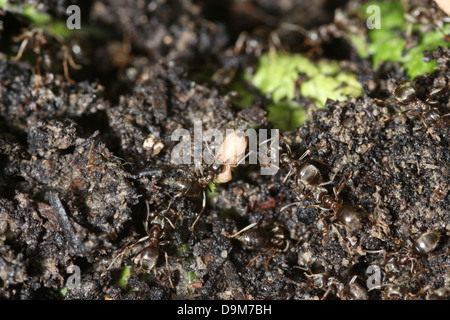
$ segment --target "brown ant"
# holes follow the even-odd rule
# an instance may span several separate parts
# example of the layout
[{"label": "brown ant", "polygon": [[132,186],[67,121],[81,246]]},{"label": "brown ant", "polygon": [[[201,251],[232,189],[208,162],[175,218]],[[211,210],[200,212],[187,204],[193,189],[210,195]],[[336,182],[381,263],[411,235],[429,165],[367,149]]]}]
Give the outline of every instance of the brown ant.
[{"label": "brown ant", "polygon": [[271,259],[279,252],[287,252],[292,246],[291,242],[288,238],[286,230],[281,223],[275,223],[267,227],[258,226],[258,223],[253,223],[232,235],[225,235],[229,238],[234,238],[238,240],[246,247],[251,249],[260,248],[267,248],[255,257],[246,265],[246,269],[258,258],[264,254],[274,250],[274,254],[270,256],[265,265],[266,270]]},{"label": "brown ant", "polygon": [[184,176],[182,177],[176,176],[162,177],[164,171],[160,169],[153,169],[141,171],[138,174],[131,176],[136,179],[146,177],[155,177],[162,185],[176,191],[173,198],[184,197],[192,197],[194,198],[202,195],[202,208],[191,227],[193,233],[195,225],[206,207],[206,193],[210,188],[210,183],[216,184],[216,179],[217,177],[223,169],[222,165],[214,166],[209,167],[204,175],[200,177],[195,176],[195,175],[180,169],[178,170]]},{"label": "brown ant", "polygon": [[[434,139],[440,141],[432,133],[429,124],[439,128],[444,124],[444,118],[450,114],[441,115],[436,107],[431,106],[432,101],[431,96],[450,86],[448,85],[434,90],[430,93],[428,98],[424,101],[419,98],[416,90],[410,82],[406,82],[395,87],[392,93],[396,100],[394,101],[385,101],[388,102],[394,102],[400,105],[401,111],[390,117],[381,120],[384,122],[388,121],[404,113],[409,113],[413,115],[417,115],[425,126],[428,132],[432,137]],[[380,102],[386,102],[381,100],[375,99]]]}]

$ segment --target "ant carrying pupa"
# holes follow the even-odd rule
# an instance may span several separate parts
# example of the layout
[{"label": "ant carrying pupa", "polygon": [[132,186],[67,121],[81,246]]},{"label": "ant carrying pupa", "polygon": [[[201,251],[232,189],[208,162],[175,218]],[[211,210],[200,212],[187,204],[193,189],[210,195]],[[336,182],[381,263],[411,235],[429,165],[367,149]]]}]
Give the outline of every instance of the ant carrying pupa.
[{"label": "ant carrying pupa", "polygon": [[[123,257],[127,252],[131,251],[134,256],[133,261],[135,265],[139,265],[144,269],[148,271],[154,268],[158,261],[160,253],[159,247],[167,242],[163,240],[168,224],[174,229],[176,229],[171,221],[179,215],[170,208],[173,200],[177,197],[195,197],[203,194],[202,208],[191,227],[191,231],[194,232],[194,227],[204,210],[206,205],[206,191],[210,183],[217,181],[224,184],[232,179],[231,173],[232,167],[238,165],[243,159],[247,145],[246,137],[239,133],[233,133],[227,135],[220,147],[217,154],[217,161],[209,167],[207,171],[202,177],[198,178],[191,174],[187,177],[181,179],[170,176],[163,177],[164,173],[161,168],[142,171],[132,177],[136,179],[148,176],[155,177],[159,177],[161,184],[177,191],[166,209],[162,210],[150,211],[149,204],[146,200],[147,210],[147,216],[144,222],[144,227],[146,235],[134,243],[126,247],[113,261],[110,266],[111,267],[117,258],[123,259]],[[170,276],[167,253],[165,253],[166,263],[166,267],[169,273],[169,280],[173,286]]]},{"label": "ant carrying pupa", "polygon": [[[226,183],[232,179],[232,168],[240,164],[245,157],[245,153],[247,146],[247,139],[240,131],[234,132],[234,131],[226,136],[219,148],[214,163],[207,168],[199,178],[190,172],[186,174],[182,178],[170,177],[165,177],[161,179],[161,184],[167,186],[171,189],[176,190],[174,198],[181,197],[193,197],[202,196],[202,207],[191,227],[191,231],[194,232],[194,228],[206,207],[206,191],[208,190],[210,183]],[[157,169],[155,170],[145,170],[133,176],[135,179],[148,176],[155,176],[157,172],[162,171]]]}]

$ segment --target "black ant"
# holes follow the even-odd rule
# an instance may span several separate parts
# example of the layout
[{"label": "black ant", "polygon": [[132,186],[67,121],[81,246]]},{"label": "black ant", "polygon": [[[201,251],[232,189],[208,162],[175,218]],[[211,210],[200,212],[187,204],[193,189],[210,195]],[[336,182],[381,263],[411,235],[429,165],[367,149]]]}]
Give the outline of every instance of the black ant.
[{"label": "black ant", "polygon": [[[146,200],[147,212],[147,216],[143,223],[146,235],[134,243],[126,247],[120,254],[115,257],[108,268],[109,270],[119,256],[122,261],[124,255],[129,251],[133,257],[133,266],[139,266],[147,272],[153,269],[157,264],[159,259],[160,253],[159,247],[168,243],[168,241],[160,241],[166,237],[166,223],[170,224],[174,229],[174,226],[171,220],[177,217],[176,213],[169,208],[158,213],[151,211],[149,207],[149,204]],[[169,281],[173,289],[174,287],[170,275],[169,269],[168,256],[166,251],[165,253],[166,267],[169,274]],[[148,228],[150,224],[152,228]]]},{"label": "black ant", "polygon": [[[301,207],[316,207],[323,210],[332,211],[334,216],[343,224],[353,229],[359,227],[361,220],[361,215],[357,208],[364,210],[361,206],[354,206],[343,204],[343,200],[339,195],[345,185],[351,178],[351,173],[348,179],[340,184],[338,188],[333,187],[334,197],[328,194],[328,190],[324,186],[331,183],[334,179],[334,175],[330,181],[324,182],[323,176],[319,169],[309,161],[302,161],[313,149],[308,150],[298,159],[292,158],[290,148],[287,143],[288,153],[283,153],[280,157],[280,164],[289,166],[289,172],[284,181],[285,182],[289,176],[295,173],[296,177],[295,189],[299,202],[295,202],[281,208],[282,211],[291,206],[299,204],[310,196],[314,199],[315,204]],[[317,161],[328,166],[328,165],[318,159],[310,158],[314,161]],[[308,189],[308,193],[306,195],[300,187]],[[324,148],[322,146],[317,148]]]},{"label": "black ant", "polygon": [[202,195],[202,207],[191,227],[192,234],[194,232],[194,228],[197,222],[205,209],[206,205],[206,193],[210,188],[210,183],[217,184],[216,179],[223,170],[223,165],[213,166],[209,167],[207,171],[203,176],[199,178],[192,176],[188,178],[177,179],[173,177],[164,179],[163,183],[167,184],[179,192],[174,197],[197,197]]},{"label": "black ant", "polygon": [[399,271],[400,266],[407,266],[410,270],[411,274],[415,274],[414,270],[418,268],[418,260],[429,255],[437,246],[439,242],[440,238],[440,232],[436,231],[431,231],[422,234],[413,242],[410,248],[403,249],[397,252],[391,252],[387,253],[383,250],[379,251],[366,251],[369,253],[375,253],[384,252],[386,257],[389,256],[393,256],[395,257],[390,259],[385,265],[385,272],[394,272]]},{"label": "black ant", "polygon": [[[356,229],[360,227],[361,221],[361,214],[360,209],[368,216],[364,209],[358,205],[357,206],[344,204],[342,199],[339,195],[345,185],[351,178],[352,174],[350,174],[349,178],[345,181],[341,183],[338,187],[334,186],[333,191],[334,196],[330,195],[325,188],[316,188],[312,191],[312,195],[317,204],[308,205],[304,206],[300,205],[300,207],[308,208],[312,207],[327,211],[332,211],[332,216],[336,217],[339,222],[352,229]],[[291,206],[301,204],[301,201],[292,203],[283,207],[281,210],[282,211]],[[305,195],[301,194],[298,196],[301,200],[305,199]]]},{"label": "black ant", "polygon": [[[244,135],[239,132],[232,132],[226,136],[223,142],[220,146],[214,163],[207,168],[206,173],[203,173],[201,177],[197,177],[188,172],[189,178],[184,177],[182,178],[170,176],[171,177],[163,177],[164,173],[161,169],[153,169],[142,171],[132,177],[139,178],[148,176],[155,177],[160,180],[162,184],[167,186],[171,189],[175,189],[177,192],[174,197],[196,197],[202,194],[202,208],[191,227],[192,234],[197,222],[201,216],[206,206],[206,192],[209,188],[210,183],[225,183],[231,180],[232,167],[236,166],[242,162],[244,158],[245,151],[247,147],[247,141]],[[180,171],[184,172],[181,168]]]},{"label": "black ant", "polygon": [[253,223],[232,235],[225,235],[229,238],[234,238],[240,241],[245,247],[253,249],[258,248],[265,248],[267,249],[255,257],[246,265],[246,269],[258,258],[267,252],[274,251],[274,253],[266,262],[265,266],[266,270],[270,261],[278,252],[287,252],[292,246],[291,242],[288,238],[287,231],[281,223],[274,223],[266,227],[258,226],[258,223]]},{"label": "black ant", "polygon": [[[385,294],[389,297],[401,297],[405,290],[402,284],[409,283],[415,280],[418,280],[418,275],[425,270],[420,267],[420,258],[426,258],[429,254],[435,250],[439,243],[441,235],[439,231],[430,231],[422,234],[413,241],[411,247],[403,246],[399,251],[393,252],[386,252],[385,250],[365,251],[368,253],[384,253],[384,270],[387,276],[396,274],[395,283],[385,284],[381,287],[386,287]],[[419,293],[415,294],[408,293],[408,296],[414,296],[420,294],[422,290],[420,290]],[[437,257],[427,258],[431,260]],[[404,273],[406,268],[407,273]]]},{"label": "black ant", "polygon": [[[450,86],[450,85],[445,86],[434,90],[430,93],[428,98],[424,101],[419,98],[416,90],[410,82],[406,82],[395,87],[392,93],[396,100],[394,101],[385,101],[388,102],[394,102],[400,105],[401,111],[390,117],[382,120],[383,122],[388,121],[404,113],[408,113],[419,116],[427,131],[432,137],[434,139],[440,141],[431,133],[430,125],[439,128],[444,124],[444,118],[450,114],[441,115],[437,108],[431,106],[432,101],[431,97],[435,94]],[[386,102],[381,100],[375,99],[380,102]]]},{"label": "black ant", "polygon": [[161,185],[166,186],[170,189],[175,191],[173,198],[182,197],[192,197],[194,198],[202,195],[202,207],[191,227],[191,231],[194,232],[194,228],[196,224],[206,207],[206,193],[210,188],[210,183],[217,184],[216,178],[224,171],[224,165],[212,165],[207,170],[200,178],[190,173],[180,169],[176,171],[181,172],[182,177],[178,176],[170,176],[162,177],[164,174],[161,169],[149,170],[142,171],[132,177],[134,178],[151,177],[156,177],[159,181]]}]

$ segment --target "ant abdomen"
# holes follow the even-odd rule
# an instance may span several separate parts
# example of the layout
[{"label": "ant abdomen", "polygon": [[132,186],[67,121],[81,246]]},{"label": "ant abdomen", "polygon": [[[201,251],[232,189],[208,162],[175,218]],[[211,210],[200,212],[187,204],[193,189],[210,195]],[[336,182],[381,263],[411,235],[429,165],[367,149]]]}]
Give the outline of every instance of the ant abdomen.
[{"label": "ant abdomen", "polygon": [[182,180],[180,181],[175,181],[173,185],[183,196],[194,197],[200,195],[204,188],[198,181],[190,180]]},{"label": "ant abdomen", "polygon": [[157,264],[159,256],[159,251],[157,247],[153,246],[146,246],[133,260],[133,261],[136,265],[140,265],[143,269],[148,270],[150,270]]},{"label": "ant abdomen", "polygon": [[415,89],[408,83],[406,83],[396,87],[393,91],[394,96],[399,102],[404,103],[408,103],[412,102],[417,99],[417,94]]},{"label": "ant abdomen", "polygon": [[237,239],[245,246],[251,248],[261,248],[265,247],[269,245],[271,241],[271,238],[270,233],[263,228],[255,228],[257,229],[252,229],[245,232],[238,236]]},{"label": "ant abdomen", "polygon": [[337,216],[337,219],[343,224],[351,229],[357,229],[360,227],[361,223],[361,215],[359,211],[358,211],[356,207],[348,205],[343,205],[340,211]]},{"label": "ant abdomen", "polygon": [[307,186],[316,186],[320,185],[323,181],[322,175],[319,169],[315,166],[307,162],[304,162],[300,167],[298,171],[298,174],[297,183],[302,183]]},{"label": "ant abdomen", "polygon": [[431,231],[433,232],[428,232],[421,235],[413,244],[413,250],[418,254],[423,256],[428,254],[434,250],[436,248],[440,238],[440,233],[437,231]]}]

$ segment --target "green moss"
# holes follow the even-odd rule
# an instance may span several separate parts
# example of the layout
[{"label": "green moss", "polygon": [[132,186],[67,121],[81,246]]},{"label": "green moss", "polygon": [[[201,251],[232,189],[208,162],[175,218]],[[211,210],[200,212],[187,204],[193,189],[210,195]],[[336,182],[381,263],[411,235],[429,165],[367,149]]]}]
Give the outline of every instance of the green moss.
[{"label": "green moss", "polygon": [[35,7],[27,4],[19,4],[11,3],[7,0],[0,0],[0,9],[6,11],[23,16],[31,22],[31,24],[43,29],[46,33],[58,39],[66,39],[70,37],[71,31],[67,27],[65,23],[60,21],[55,20],[47,13],[38,11]]},{"label": "green moss", "polygon": [[[305,56],[298,54],[265,54],[260,57],[258,69],[254,75],[250,77],[251,83],[264,94],[269,94],[271,98],[272,102],[268,107],[268,118],[275,126],[281,130],[289,130],[300,126],[305,120],[306,111],[294,100],[299,91],[301,97],[312,99],[319,107],[324,107],[325,103],[327,99],[338,100],[345,100],[350,96],[360,96],[362,93],[362,89],[356,78],[355,74],[342,70],[336,61],[322,60],[316,63],[311,61]],[[301,74],[306,76],[307,80],[303,81],[299,84],[297,80]]]},{"label": "green moss", "polygon": [[[406,41],[405,36],[409,23],[404,17],[404,10],[401,2],[371,2],[361,8],[362,17],[366,20],[372,15],[366,11],[369,5],[377,5],[380,9],[380,19],[381,25],[380,29],[368,29],[368,37],[369,43],[365,45],[362,43],[363,37],[356,35],[350,36],[350,40],[356,48],[359,55],[364,58],[372,55],[372,65],[374,69],[378,68],[382,62],[400,62],[410,79],[423,74],[433,72],[436,65],[436,61],[424,62],[424,51],[433,51],[439,46],[447,46],[448,44],[443,34],[439,29],[426,34],[419,34],[420,38],[418,45],[404,53]],[[445,33],[450,33],[450,26],[448,23],[444,28]],[[413,26],[412,31],[418,33],[419,31],[418,26]],[[364,47],[368,49],[364,53]]]}]

